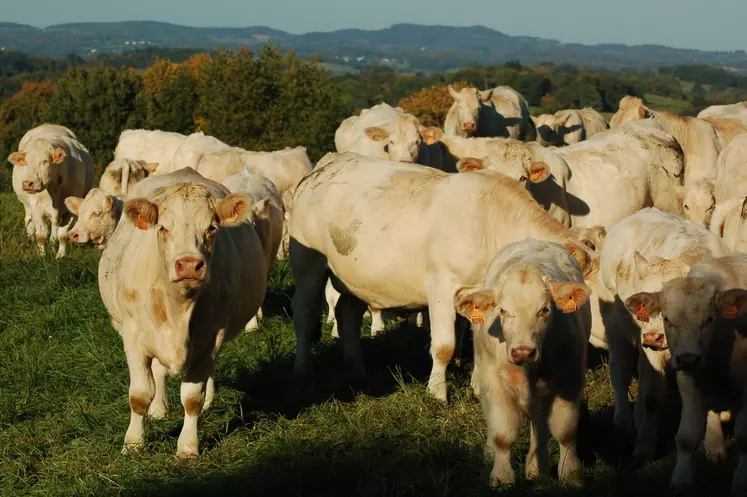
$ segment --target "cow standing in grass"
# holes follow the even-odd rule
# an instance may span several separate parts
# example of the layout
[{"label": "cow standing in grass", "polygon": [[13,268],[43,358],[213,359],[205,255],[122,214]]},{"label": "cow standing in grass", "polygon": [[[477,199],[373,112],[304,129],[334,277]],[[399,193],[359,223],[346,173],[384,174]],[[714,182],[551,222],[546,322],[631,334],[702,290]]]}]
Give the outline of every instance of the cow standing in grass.
[{"label": "cow standing in grass", "polygon": [[137,185],[137,194],[125,202],[123,217],[102,256],[99,266],[99,290],[114,327],[121,335],[130,373],[129,399],[131,418],[124,442],[124,452],[141,447],[144,442],[144,418],[147,412],[155,418],[163,417],[167,409],[165,385],[166,377],[186,373],[181,386],[181,399],[185,412],[184,422],[177,446],[177,456],[189,457],[198,455],[197,419],[201,411],[211,403],[216,358],[224,342],[236,336],[256,313],[265,295],[267,276],[265,257],[259,237],[247,218],[253,203],[243,194],[232,194],[223,186],[204,178],[192,169],[188,168],[166,175],[150,177]]},{"label": "cow standing in grass", "polygon": [[335,276],[333,280],[342,294],[335,308],[346,357],[359,373],[364,371],[360,348],[360,326],[367,304],[379,309],[394,308],[420,309],[427,306],[430,313],[433,365],[428,388],[439,399],[446,401],[445,369],[454,354],[455,340],[454,324],[455,318],[454,299],[457,294],[478,288],[486,267],[498,249],[530,236],[567,245],[584,261],[586,271],[593,271],[593,262],[587,256],[589,248],[542,209],[520,183],[498,172],[487,170],[450,175],[434,169],[348,154],[328,154],[300,184],[294,198],[294,215],[291,222],[291,266],[296,285],[293,307],[297,343],[295,368],[302,371],[311,368],[311,344],[320,337],[320,321],[325,283],[330,269]]},{"label": "cow standing in grass", "polygon": [[[48,239],[59,242],[57,258],[65,256],[68,239],[68,232],[73,220],[73,215],[64,204],[65,198],[72,195],[82,197],[90,190],[93,184],[93,162],[87,149],[80,143],[69,129],[58,125],[44,124],[27,132],[21,140],[18,151],[11,154],[8,159],[14,166],[12,178],[13,190],[24,207],[25,215],[24,221],[28,236],[36,238],[39,253],[43,256]],[[47,227],[47,219],[51,220],[51,234]]]},{"label": "cow standing in grass", "polygon": [[591,312],[587,300],[592,291],[584,284],[583,269],[564,246],[554,243],[530,239],[504,246],[489,265],[479,289],[457,293],[454,303],[458,312],[472,321],[476,352],[474,377],[488,427],[487,453],[495,457],[490,484],[513,485],[515,478],[511,463],[511,446],[517,437],[522,415],[527,414],[531,421],[531,442],[525,468],[527,478],[549,474],[550,464],[547,449],[548,434],[552,434],[560,444],[559,478],[579,483],[583,467],[576,453],[576,433],[585,382],[586,349],[591,327]]}]

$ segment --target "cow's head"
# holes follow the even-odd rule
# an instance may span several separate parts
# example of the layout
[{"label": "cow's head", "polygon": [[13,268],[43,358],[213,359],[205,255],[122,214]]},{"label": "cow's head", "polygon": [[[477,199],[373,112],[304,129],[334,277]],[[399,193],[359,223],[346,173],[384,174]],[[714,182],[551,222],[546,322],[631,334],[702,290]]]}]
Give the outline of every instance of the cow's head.
[{"label": "cow's head", "polygon": [[124,206],[125,215],[139,230],[155,230],[158,240],[158,246],[165,269],[170,281],[180,287],[186,293],[201,289],[209,280],[212,255],[221,230],[227,228],[236,226],[246,221],[254,205],[246,195],[236,193],[228,195],[223,199],[216,200],[204,186],[191,184],[182,184],[164,190],[151,201],[142,198],[130,199]]},{"label": "cow's head", "polygon": [[713,195],[712,188],[708,183],[700,182],[694,185],[678,188],[678,195],[682,200],[682,207],[684,217],[704,227],[709,227],[715,206],[715,199]]},{"label": "cow's head", "polygon": [[365,133],[368,138],[381,144],[385,155],[389,160],[410,163],[416,162],[419,156],[420,146],[423,138],[420,132],[423,128],[414,116],[404,115],[394,120],[388,127],[371,127],[365,128]]},{"label": "cow's head", "polygon": [[625,304],[632,311],[639,312],[643,309],[650,313],[661,313],[667,340],[673,359],[673,366],[678,370],[691,372],[706,366],[706,353],[713,339],[718,318],[727,320],[742,316],[747,309],[747,290],[735,289],[718,292],[714,286],[700,278],[686,277],[667,281],[659,292],[644,292],[636,294],[627,299]]},{"label": "cow's head", "polygon": [[495,287],[484,289],[461,296],[457,295],[455,305],[458,312],[468,318],[473,319],[477,312],[484,320],[484,325],[490,328],[490,333],[505,342],[508,361],[517,365],[538,363],[542,356],[542,347],[545,335],[553,320],[553,314],[557,312],[573,313],[587,301],[592,290],[581,282],[554,282],[537,267],[527,267],[508,271],[500,276]]},{"label": "cow's head", "polygon": [[534,121],[537,132],[537,141],[544,146],[553,145],[559,145],[559,138],[557,132],[557,126],[554,114],[543,114],[536,117]]},{"label": "cow's head", "polygon": [[470,157],[466,157],[459,160],[456,165],[458,172],[462,173],[487,169],[498,171],[518,181],[524,187],[528,189],[531,183],[540,183],[548,179],[551,175],[549,167],[544,162],[518,161],[505,161],[495,156],[491,156],[486,159],[482,159]]},{"label": "cow's head", "polygon": [[631,96],[624,96],[619,103],[619,109],[610,120],[610,127],[616,127],[632,121],[645,119],[653,117],[653,114],[649,108],[645,106],[640,98]]},{"label": "cow's head", "polygon": [[122,214],[122,201],[116,197],[105,194],[100,188],[92,188],[84,199],[76,197],[66,197],[65,202],[67,209],[78,217],[74,227],[69,233],[70,241],[77,244],[93,243],[99,250],[103,250],[114,232]]},{"label": "cow's head", "polygon": [[53,177],[53,168],[57,167],[64,162],[67,156],[66,152],[62,148],[54,146],[47,141],[43,140],[32,140],[26,147],[26,151],[22,152],[13,152],[8,158],[9,162],[15,166],[24,168],[24,173],[22,181],[22,187],[25,192],[30,193],[38,193],[48,188]]},{"label": "cow's head", "polygon": [[464,88],[458,92],[449,84],[448,89],[449,93],[454,100],[452,108],[455,110],[459,127],[458,131],[460,135],[471,136],[476,132],[482,98],[481,93],[475,88]]},{"label": "cow's head", "polygon": [[[666,282],[676,278],[684,277],[701,254],[699,250],[689,250],[678,258],[668,259],[657,257],[646,258],[636,251],[633,256],[633,262],[627,274],[628,282],[626,286],[635,288],[639,292],[655,292],[660,290]],[[658,306],[651,306],[646,302],[634,299],[628,299],[632,304],[626,306],[630,311],[634,320],[640,329],[640,342],[643,347],[650,348],[654,350],[664,350],[669,347],[664,329],[664,318],[660,312]],[[625,278],[626,274],[618,274],[619,278]]]}]

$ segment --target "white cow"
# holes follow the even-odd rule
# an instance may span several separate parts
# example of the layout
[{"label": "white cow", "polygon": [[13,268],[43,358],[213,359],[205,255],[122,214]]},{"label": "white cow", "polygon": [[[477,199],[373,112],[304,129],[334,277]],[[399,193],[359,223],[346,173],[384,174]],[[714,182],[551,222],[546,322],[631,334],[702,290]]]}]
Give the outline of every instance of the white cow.
[{"label": "white cow", "polygon": [[496,171],[485,170],[451,175],[431,168],[365,157],[355,154],[327,154],[299,186],[294,197],[294,213],[291,223],[291,266],[296,285],[293,307],[297,343],[295,369],[302,371],[311,369],[311,343],[320,337],[320,320],[324,289],[329,268],[346,289],[337,305],[337,317],[346,359],[352,362],[358,372],[363,372],[359,341],[361,320],[368,305],[375,309],[401,308],[420,309],[427,305],[430,314],[433,366],[428,388],[439,399],[446,400],[445,368],[454,353],[454,300],[457,294],[478,288],[485,269],[497,250],[510,243],[530,236],[567,245],[584,261],[586,270],[594,269],[587,255],[589,249],[542,209],[516,181]]},{"label": "white cow", "polygon": [[495,458],[490,477],[491,485],[512,485],[515,479],[510,448],[518,434],[523,413],[531,420],[531,443],[525,464],[526,478],[549,474],[550,464],[547,448],[548,434],[552,434],[560,444],[559,479],[579,483],[582,475],[582,465],[576,454],[576,435],[585,383],[586,345],[590,335],[591,313],[587,301],[591,291],[585,284],[582,268],[565,247],[555,243],[528,239],[505,246],[490,263],[481,285],[477,290],[458,292],[454,303],[458,312],[472,321],[476,356],[473,377],[476,381],[487,426],[486,452]]},{"label": "white cow", "polygon": [[124,197],[111,195],[98,188],[92,188],[84,198],[72,196],[65,198],[65,204],[69,211],[77,217],[75,224],[69,235],[70,242],[77,244],[85,244],[91,242],[98,250],[103,250],[116,229],[122,214]]},{"label": "white cow", "polygon": [[131,196],[125,204],[123,217],[102,256],[99,266],[99,288],[113,325],[122,338],[130,374],[129,402],[132,416],[124,440],[124,453],[144,445],[144,418],[147,412],[154,418],[164,417],[167,409],[165,383],[167,375],[174,377],[185,372],[181,387],[181,399],[185,414],[183,427],[177,443],[177,457],[193,457],[198,455],[197,419],[200,412],[212,402],[215,360],[224,342],[237,335],[260,307],[266,289],[267,271],[261,243],[255,229],[245,218],[252,208],[252,201],[243,194],[231,194],[224,186],[206,179],[194,170],[188,168],[166,175],[149,177],[135,186],[141,197]]},{"label": "white cow", "polygon": [[385,103],[381,103],[369,109],[364,109],[359,116],[352,116],[344,120],[335,133],[335,145],[338,153],[351,152],[366,156],[405,162],[416,162],[419,156],[422,139],[421,133],[424,128],[416,117],[396,109]]},{"label": "white cow", "polygon": [[[653,208],[646,208],[618,222],[608,232],[602,248],[598,284],[594,286],[600,300],[600,306],[609,346],[611,379],[615,394],[615,424],[622,429],[632,432],[636,428],[635,456],[644,459],[653,457],[656,444],[656,412],[662,405],[666,391],[665,370],[670,360],[661,316],[652,311],[629,314],[622,304],[629,296],[642,291],[658,291],[667,280],[685,275],[692,265],[702,257],[727,255],[730,251],[722,240],[697,224]],[[640,356],[638,362],[640,386],[634,421],[631,415],[628,393],[632,377],[629,370],[629,361],[637,349]]]},{"label": "white cow", "polygon": [[[261,242],[265,256],[268,275],[281,243],[284,232],[284,225],[283,204],[280,194],[273,183],[262,175],[246,169],[241,172],[225,178],[221,183],[233,193],[241,193],[247,196],[254,204],[249,219],[253,224]],[[258,328],[258,320],[262,318],[262,310],[261,307],[256,316],[247,324],[246,329],[250,331]]]},{"label": "white cow", "polygon": [[708,458],[715,460],[725,458],[724,440],[719,415],[736,408],[738,413],[733,427],[740,459],[732,481],[732,495],[743,495],[747,494],[747,412],[744,408],[744,400],[747,396],[747,348],[744,337],[744,315],[747,310],[747,255],[742,254],[700,262],[694,266],[686,277],[670,280],[658,292],[644,292],[631,296],[625,303],[632,308],[644,308],[663,317],[664,329],[670,348],[682,405],[679,428],[677,434],[677,462],[670,481],[670,488],[677,493],[690,490],[695,481],[694,454],[703,440]]},{"label": "white cow", "polygon": [[107,194],[116,196],[121,195],[126,196],[129,189],[133,185],[146,177],[149,173],[153,173],[159,165],[156,163],[147,163],[142,160],[127,159],[121,158],[119,159],[114,159],[106,168],[99,182],[99,188]]},{"label": "white cow", "polygon": [[156,170],[157,174],[172,172],[183,168],[190,167],[197,170],[198,165],[204,156],[216,151],[233,148],[231,146],[210,135],[205,135],[202,131],[188,135],[176,150],[166,168]]},{"label": "white cow", "polygon": [[129,159],[144,162],[151,165],[148,169],[155,169],[154,174],[165,174],[170,172],[169,166],[178,148],[183,144],[187,137],[179,133],[154,130],[133,129],[123,131],[120,135],[114,154],[114,159]]},{"label": "white cow", "polygon": [[448,90],[454,101],[446,116],[444,127],[446,134],[464,137],[472,136],[485,137],[506,137],[528,141],[534,140],[535,136],[534,123],[529,114],[529,106],[525,98],[517,91],[507,86],[501,86],[485,91],[480,91],[475,88],[464,88],[457,93],[450,84]]},{"label": "white cow", "polygon": [[723,238],[728,247],[734,251],[747,253],[747,196],[734,197],[716,205],[714,209],[709,229],[713,233]]},{"label": "white cow", "polygon": [[700,112],[697,116],[699,119],[712,118],[728,118],[738,120],[747,126],[747,100],[733,104],[723,105],[715,105],[708,107]]},{"label": "white cow", "polygon": [[537,130],[537,142],[545,146],[551,145],[556,146],[571,145],[587,139],[609,128],[609,124],[601,114],[595,110],[589,107],[581,109],[573,109],[561,110],[553,114],[544,114],[537,117],[535,123]]},{"label": "white cow", "polygon": [[732,198],[747,195],[747,133],[742,133],[724,148],[718,156],[713,194],[716,203],[722,203]]},{"label": "white cow", "polygon": [[11,154],[8,159],[14,166],[12,177],[13,188],[25,211],[24,221],[27,234],[30,238],[35,237],[40,255],[45,253],[45,246],[50,232],[47,227],[47,219],[51,220],[51,240],[60,242],[56,257],[63,257],[66,253],[68,232],[74,218],[63,202],[67,196],[83,196],[91,189],[93,181],[93,162],[87,149],[78,141],[70,130],[58,125],[44,124],[27,132],[21,140],[18,151]]}]

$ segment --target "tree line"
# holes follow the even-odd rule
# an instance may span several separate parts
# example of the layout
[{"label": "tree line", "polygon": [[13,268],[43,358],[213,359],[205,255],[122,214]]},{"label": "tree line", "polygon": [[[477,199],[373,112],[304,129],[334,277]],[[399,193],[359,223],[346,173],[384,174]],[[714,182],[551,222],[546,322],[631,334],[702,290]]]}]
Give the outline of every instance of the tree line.
[{"label": "tree line", "polygon": [[[100,171],[111,159],[120,131],[132,128],[158,129],[186,134],[200,130],[235,146],[253,150],[275,150],[290,146],[306,146],[313,161],[333,149],[334,131],[344,118],[381,102],[402,106],[427,125],[441,125],[451,102],[446,85],[489,88],[508,84],[526,96],[534,115],[566,108],[592,107],[608,114],[616,111],[619,100],[625,95],[652,96],[677,105],[676,111],[695,114],[708,105],[747,99],[747,76],[708,66],[674,66],[653,71],[595,71],[582,67],[544,63],[530,68],[515,60],[499,66],[465,68],[443,74],[433,73],[400,74],[388,68],[364,68],[358,74],[330,75],[319,56],[304,60],[269,43],[258,54],[246,49],[201,52],[191,49],[148,49],[84,60],[74,56],[59,61],[10,52],[0,53],[0,158],[9,156],[26,130],[44,122],[55,122],[72,128],[91,152]],[[0,191],[10,190],[10,169],[8,164],[0,168]]]}]

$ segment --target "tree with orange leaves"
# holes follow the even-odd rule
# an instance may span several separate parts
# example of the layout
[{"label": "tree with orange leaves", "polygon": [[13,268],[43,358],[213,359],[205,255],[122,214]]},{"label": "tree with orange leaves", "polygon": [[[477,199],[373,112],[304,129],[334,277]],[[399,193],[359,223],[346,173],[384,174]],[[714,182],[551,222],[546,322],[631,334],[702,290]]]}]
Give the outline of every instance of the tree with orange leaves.
[{"label": "tree with orange leaves", "polygon": [[[399,105],[406,112],[412,114],[419,119],[421,123],[425,126],[443,127],[446,116],[454,101],[448,90],[448,85],[438,85],[423,89],[399,101]],[[470,85],[465,82],[456,82],[451,85],[457,91]]]}]

